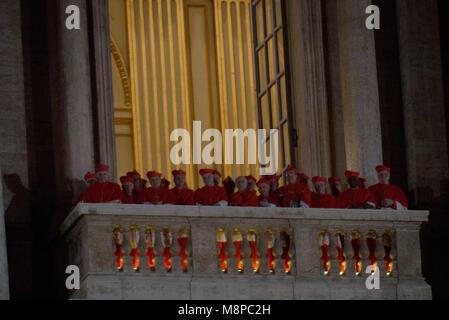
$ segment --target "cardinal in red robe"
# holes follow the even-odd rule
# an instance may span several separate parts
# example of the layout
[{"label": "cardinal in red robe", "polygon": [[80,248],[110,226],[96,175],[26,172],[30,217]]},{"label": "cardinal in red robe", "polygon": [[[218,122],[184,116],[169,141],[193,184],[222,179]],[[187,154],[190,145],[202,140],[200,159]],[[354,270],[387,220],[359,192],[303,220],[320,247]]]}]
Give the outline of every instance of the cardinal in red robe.
[{"label": "cardinal in red robe", "polygon": [[298,181],[298,176],[297,169],[289,165],[284,172],[286,176],[287,181],[287,185],[280,188],[278,194],[282,201],[282,207],[290,207],[295,203],[298,207],[302,207],[309,208],[311,205],[311,193],[309,188],[307,184]]},{"label": "cardinal in red robe", "polygon": [[258,198],[260,207],[280,207],[280,203],[278,197],[271,193],[270,180],[266,179],[261,179],[257,182],[257,186],[260,194]]},{"label": "cardinal in red robe", "polygon": [[312,204],[312,208],[335,208],[336,206],[336,200],[334,196],[326,193],[326,189],[327,179],[322,177],[317,176],[312,178],[312,182],[314,186],[316,192],[313,192],[311,198]]},{"label": "cardinal in red robe", "polygon": [[82,198],[82,202],[89,203],[121,203],[121,194],[122,194],[120,186],[117,183],[109,182],[109,166],[100,164],[95,164],[95,173],[98,178],[98,183],[91,185],[84,194]]},{"label": "cardinal in red robe", "polygon": [[229,202],[229,206],[250,207],[258,207],[259,203],[256,191],[252,191],[247,189],[248,185],[248,181],[246,177],[241,176],[236,179],[235,183],[238,191],[231,195]]},{"label": "cardinal in red robe", "polygon": [[350,188],[341,193],[338,198],[337,203],[337,208],[360,209],[375,209],[377,206],[377,202],[376,198],[373,193],[369,190],[360,188],[358,179],[360,175],[358,172],[346,171],[345,175],[349,184]]},{"label": "cardinal in red robe", "polygon": [[328,182],[330,186],[332,195],[337,199],[342,191],[342,179],[337,177],[330,177],[328,180]]},{"label": "cardinal in red robe", "polygon": [[305,173],[300,173],[299,172],[298,177],[299,182],[306,184],[308,184],[309,178]]},{"label": "cardinal in red robe", "polygon": [[172,173],[174,178],[175,186],[170,192],[172,196],[175,200],[175,205],[195,205],[194,196],[194,191],[190,189],[186,186],[186,173],[182,170],[173,170]]},{"label": "cardinal in red robe", "polygon": [[[94,173],[88,172],[87,172],[84,177],[84,180],[87,186],[86,190],[91,186],[94,184],[95,184],[98,182],[98,178]],[[81,202],[83,199],[84,193],[82,193],[78,198],[76,202],[77,203]]]},{"label": "cardinal in red robe", "polygon": [[175,204],[176,200],[173,197],[169,190],[166,188],[161,187],[162,179],[162,174],[157,172],[150,171],[146,174],[150,182],[151,187],[140,192],[138,198],[138,203],[142,204],[159,205]]},{"label": "cardinal in red robe", "polygon": [[131,177],[127,176],[123,176],[119,179],[122,184],[122,195],[121,202],[124,204],[136,204],[137,202],[137,197],[135,193],[133,192],[134,186],[134,179]]},{"label": "cardinal in red robe", "polygon": [[194,200],[196,205],[211,206],[228,206],[228,198],[226,194],[226,190],[222,187],[216,185],[214,179],[214,175],[216,172],[216,170],[210,169],[201,169],[199,172],[203,179],[205,186],[195,191]]},{"label": "cardinal in red robe", "polygon": [[402,190],[397,186],[390,184],[390,178],[391,170],[389,167],[382,165],[376,167],[379,183],[370,187],[369,189],[375,196],[378,204],[378,208],[383,209],[404,210],[408,210],[408,202]]},{"label": "cardinal in red robe", "polygon": [[127,173],[127,177],[129,177],[133,179],[134,183],[133,193],[136,195],[136,199],[138,198],[138,194],[142,191],[146,189],[145,184],[146,184],[146,180],[141,179],[141,177],[140,173],[135,170],[131,172],[129,172]]}]

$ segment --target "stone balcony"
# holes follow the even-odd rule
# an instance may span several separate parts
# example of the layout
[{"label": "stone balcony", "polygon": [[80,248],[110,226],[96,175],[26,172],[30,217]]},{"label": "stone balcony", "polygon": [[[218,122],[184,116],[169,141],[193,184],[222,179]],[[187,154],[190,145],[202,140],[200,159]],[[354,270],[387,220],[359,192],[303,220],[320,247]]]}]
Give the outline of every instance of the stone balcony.
[{"label": "stone balcony", "polygon": [[[71,298],[82,299],[368,299],[431,299],[431,289],[421,276],[420,225],[428,220],[428,211],[394,212],[390,211],[322,209],[210,207],[189,207],[98,204],[78,204],[60,227],[69,249],[69,263],[79,266],[81,275],[81,288],[72,292]],[[370,273],[370,252],[376,254],[380,288],[369,290],[365,284]],[[342,240],[346,266],[338,258],[337,231],[346,236]],[[172,243],[166,242],[171,258],[164,257],[163,230],[167,236],[171,231]],[[270,270],[267,255],[268,247],[273,247],[275,270]],[[180,255],[182,241],[186,242],[187,258],[184,271]],[[239,271],[236,257],[236,244],[241,246],[243,269]],[[154,268],[150,268],[147,253],[148,245],[155,251]],[[226,244],[227,259],[219,258],[220,248],[217,240]],[[330,259],[328,265],[321,259],[325,243],[329,243],[328,255]],[[133,266],[133,257],[129,255],[134,247],[139,251],[140,257]],[[121,251],[117,244],[121,245],[124,254],[122,264],[113,253]],[[361,265],[354,260],[354,250],[359,249]],[[392,257],[392,262],[388,266],[384,256]]]}]

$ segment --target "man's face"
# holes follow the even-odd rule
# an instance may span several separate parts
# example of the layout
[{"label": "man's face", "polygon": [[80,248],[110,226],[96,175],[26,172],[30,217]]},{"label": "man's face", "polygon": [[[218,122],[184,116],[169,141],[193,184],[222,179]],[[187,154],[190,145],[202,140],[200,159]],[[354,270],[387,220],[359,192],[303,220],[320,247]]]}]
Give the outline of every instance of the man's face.
[{"label": "man's face", "polygon": [[254,189],[255,191],[256,182],[253,180],[247,179],[247,190],[253,191]]},{"label": "man's face", "polygon": [[134,180],[134,187],[136,188],[140,188],[144,187],[142,185],[142,180],[139,178],[138,178]]},{"label": "man's face", "polygon": [[134,188],[134,184],[129,182],[123,185],[123,188],[126,194],[132,194]]},{"label": "man's face", "polygon": [[387,171],[382,171],[378,173],[378,177],[379,183],[384,184],[389,184],[390,177],[390,173]]},{"label": "man's face", "polygon": [[108,182],[109,178],[109,173],[106,171],[102,171],[97,173],[96,174],[98,178],[98,182],[100,183],[103,183]]},{"label": "man's face", "polygon": [[175,184],[177,188],[184,188],[186,180],[186,176],[179,174],[181,175],[177,175],[174,179]]},{"label": "man's face", "polygon": [[325,194],[326,192],[326,186],[324,182],[318,182],[314,184],[315,189],[318,194]]},{"label": "man's face", "polygon": [[235,182],[236,186],[239,191],[243,191],[243,190],[247,189],[248,185],[248,182],[246,178],[244,177],[238,177]]},{"label": "man's face", "polygon": [[289,171],[284,175],[286,175],[287,183],[291,184],[296,182],[297,180],[297,174],[293,171]]},{"label": "man's face", "polygon": [[88,181],[87,179],[87,183],[86,181],[88,187],[89,187],[97,183],[97,180],[95,179],[89,179]]},{"label": "man's face", "polygon": [[349,184],[351,188],[357,188],[358,186],[358,177],[356,177],[352,176],[347,179],[348,183]]},{"label": "man's face", "polygon": [[161,178],[159,177],[152,177],[149,181],[152,187],[155,188],[159,188],[161,184]]},{"label": "man's face", "polygon": [[210,187],[215,185],[215,184],[214,180],[215,182],[214,175],[212,174],[204,174],[202,177],[205,185]]},{"label": "man's face", "polygon": [[262,194],[264,196],[269,196],[270,190],[270,186],[268,184],[262,183],[258,186],[260,194]]}]

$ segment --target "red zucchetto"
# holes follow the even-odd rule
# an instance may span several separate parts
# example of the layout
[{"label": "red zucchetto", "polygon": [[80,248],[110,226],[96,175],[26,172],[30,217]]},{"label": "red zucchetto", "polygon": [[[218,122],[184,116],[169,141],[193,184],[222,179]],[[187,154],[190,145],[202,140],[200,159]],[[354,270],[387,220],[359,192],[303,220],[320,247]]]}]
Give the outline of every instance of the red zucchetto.
[{"label": "red zucchetto", "polygon": [[172,170],[172,175],[175,177],[179,175],[181,175],[186,176],[186,172],[182,170],[174,170],[173,172]]},{"label": "red zucchetto", "polygon": [[376,171],[379,173],[383,171],[391,172],[391,169],[389,167],[382,165],[380,165],[376,167]]},{"label": "red zucchetto", "polygon": [[87,183],[88,180],[98,180],[98,178],[94,173],[88,172],[87,172],[84,177],[84,179]]},{"label": "red zucchetto", "polygon": [[212,169],[201,169],[200,171],[199,169],[199,173],[202,177],[203,176],[206,174],[215,174],[216,172],[216,170]]},{"label": "red zucchetto", "polygon": [[109,171],[109,166],[101,164],[96,164],[95,167],[95,173],[107,171]]},{"label": "red zucchetto", "polygon": [[162,178],[162,174],[158,172],[149,171],[148,173],[147,171],[147,175],[148,179],[150,179],[154,177],[157,177]]},{"label": "red zucchetto", "polygon": [[129,183],[133,184],[134,183],[134,179],[131,177],[127,176],[123,176],[120,178],[120,182],[123,184]]},{"label": "red zucchetto", "polygon": [[255,178],[251,175],[249,175],[245,177],[247,180],[251,180],[255,182],[257,182],[256,178]]},{"label": "red zucchetto", "polygon": [[359,172],[349,171],[349,170],[345,172],[345,176],[346,178],[353,177],[359,177],[360,175],[360,173]]},{"label": "red zucchetto", "polygon": [[337,177],[330,177],[328,180],[329,184],[342,183],[342,179]]},{"label": "red zucchetto", "polygon": [[288,165],[288,166],[284,171],[284,173],[286,173],[290,171],[295,171],[293,172],[297,173],[298,169],[290,165]]},{"label": "red zucchetto", "polygon": [[315,184],[319,182],[322,182],[327,183],[327,179],[323,177],[316,176],[312,178],[312,183]]},{"label": "red zucchetto", "polygon": [[129,172],[128,171],[127,176],[130,177],[138,176],[139,178],[141,177],[140,173],[139,173],[135,170],[131,172]]}]

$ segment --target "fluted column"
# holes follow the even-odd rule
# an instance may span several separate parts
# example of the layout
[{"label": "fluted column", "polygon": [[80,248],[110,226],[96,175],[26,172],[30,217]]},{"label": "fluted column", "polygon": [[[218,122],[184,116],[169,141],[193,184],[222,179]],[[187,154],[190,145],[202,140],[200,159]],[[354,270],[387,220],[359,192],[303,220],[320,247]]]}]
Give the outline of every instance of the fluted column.
[{"label": "fluted column", "polygon": [[[58,198],[65,204],[70,204],[82,190],[82,185],[81,181],[86,171],[93,169],[94,159],[94,141],[92,107],[91,79],[86,0],[47,0],[47,6],[49,13],[49,28],[52,32],[49,37],[52,91],[52,118],[54,137],[54,147],[55,169]],[[68,16],[65,12],[68,5],[77,5],[80,10],[80,30],[68,30],[64,22]]]}]

